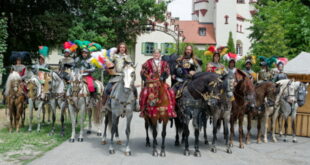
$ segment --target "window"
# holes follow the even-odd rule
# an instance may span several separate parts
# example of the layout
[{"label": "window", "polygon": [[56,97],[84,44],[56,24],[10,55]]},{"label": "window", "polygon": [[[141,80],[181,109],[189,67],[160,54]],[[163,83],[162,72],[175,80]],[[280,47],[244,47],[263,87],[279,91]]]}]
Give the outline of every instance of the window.
[{"label": "window", "polygon": [[206,36],[206,28],[199,28],[199,35],[202,36]]},{"label": "window", "polygon": [[245,3],[244,0],[237,0],[237,3]]},{"label": "window", "polygon": [[145,42],[143,43],[142,44],[142,54],[147,55],[152,55],[152,54],[157,47],[157,43],[149,42]]},{"label": "window", "polygon": [[229,16],[227,15],[225,15],[224,19],[225,17],[225,24],[228,24],[228,20]]},{"label": "window", "polygon": [[162,55],[169,55],[169,51],[172,47],[173,49],[173,44],[171,43],[162,43],[161,46]]},{"label": "window", "polygon": [[242,42],[239,40],[238,39],[236,46],[236,53],[241,56],[243,55],[243,51]]}]

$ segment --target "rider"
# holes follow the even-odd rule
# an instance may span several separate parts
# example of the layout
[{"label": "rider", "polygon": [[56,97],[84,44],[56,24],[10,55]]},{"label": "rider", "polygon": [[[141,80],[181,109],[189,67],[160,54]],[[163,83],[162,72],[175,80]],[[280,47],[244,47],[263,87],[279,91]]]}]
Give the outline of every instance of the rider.
[{"label": "rider", "polygon": [[236,67],[235,66],[236,62],[235,59],[231,58],[228,63],[228,74],[230,74],[234,75],[236,71]]},{"label": "rider", "polygon": [[206,71],[208,72],[212,72],[216,73],[220,75],[225,75],[227,72],[224,65],[220,63],[220,53],[218,52],[214,52],[212,62],[209,62],[207,65]]},{"label": "rider", "polygon": [[27,70],[26,66],[22,64],[22,60],[19,56],[16,60],[16,64],[14,65],[12,65],[11,72],[14,71],[18,72],[22,79],[25,80],[25,79],[27,75]]},{"label": "rider", "polygon": [[[33,71],[35,75],[37,75],[40,82],[42,85],[44,82],[44,72],[49,72],[50,67],[49,65],[45,63],[45,56],[46,58],[48,54],[47,53],[48,50],[45,52],[40,51],[44,48],[39,48],[39,56],[38,61],[39,59],[38,63],[32,66]],[[46,47],[45,47],[46,50],[48,48]]]},{"label": "rider", "polygon": [[59,72],[60,70],[60,76],[65,80],[68,82],[70,79],[70,75],[69,77],[70,70],[74,65],[74,59],[70,56],[72,52],[71,51],[70,49],[65,49],[64,52],[64,58],[62,58],[59,62],[60,67]]},{"label": "rider", "polygon": [[272,78],[272,76],[270,72],[269,71],[267,63],[264,61],[263,61],[260,63],[261,69],[258,74],[258,83],[266,81],[270,81]]},{"label": "rider", "polygon": [[[152,58],[148,60],[142,65],[141,75],[142,81],[155,80],[159,78],[159,79],[164,85],[165,90],[167,93],[169,97],[169,101],[168,112],[168,116],[171,117],[176,117],[176,114],[173,107],[175,99],[174,97],[175,97],[173,90],[171,90],[169,86],[165,81],[169,76],[170,74],[170,70],[169,66],[167,62],[162,60],[161,57],[161,52],[159,49],[155,49],[153,53],[153,58]],[[140,114],[141,117],[144,117],[146,106],[147,98],[149,94],[148,88],[146,85],[142,90],[140,94],[140,102],[139,100],[141,113]]]},{"label": "rider", "polygon": [[82,53],[81,57],[77,57],[75,60],[75,68],[79,69],[79,70],[82,74],[84,79],[86,80],[88,87],[89,91],[91,95],[95,93],[94,79],[93,78],[91,74],[95,71],[95,67],[92,65],[87,61],[89,57],[90,53],[88,49],[87,48],[83,48],[81,52]]},{"label": "rider", "polygon": [[184,54],[176,60],[177,65],[176,68],[176,75],[173,75],[173,77],[175,77],[177,81],[174,85],[173,88],[176,94],[176,98],[178,98],[181,96],[183,88],[192,77],[194,74],[202,71],[201,68],[201,61],[195,57],[194,53],[193,52],[193,47],[189,45],[185,48]]},{"label": "rider", "polygon": [[277,63],[277,70],[275,70],[275,73],[273,77],[273,82],[276,82],[280,80],[286,79],[288,78],[286,73],[283,72],[284,64],[284,63],[280,61],[280,62]]},{"label": "rider", "polygon": [[257,74],[251,69],[252,67],[252,63],[250,59],[248,59],[247,61],[246,59],[245,65],[245,69],[243,70],[251,80],[255,82],[256,80],[257,82]]},{"label": "rider", "polygon": [[[116,50],[115,54],[111,55],[110,59],[111,61],[114,65],[107,70],[108,72],[112,77],[109,81],[105,89],[105,95],[108,96],[111,94],[112,88],[115,83],[123,79],[122,78],[121,76],[123,71],[124,66],[128,64],[133,64],[133,62],[130,56],[130,55],[127,54],[127,46],[126,44],[122,42],[117,47],[117,52]],[[133,87],[135,96],[137,99],[137,92],[135,87]],[[106,103],[107,97],[105,97],[103,101],[104,105]]]}]

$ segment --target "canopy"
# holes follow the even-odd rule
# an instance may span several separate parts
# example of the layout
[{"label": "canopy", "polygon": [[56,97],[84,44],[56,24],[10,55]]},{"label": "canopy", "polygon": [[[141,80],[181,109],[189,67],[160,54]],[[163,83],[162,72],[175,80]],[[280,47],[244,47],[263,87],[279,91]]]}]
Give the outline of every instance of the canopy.
[{"label": "canopy", "polygon": [[284,72],[288,74],[309,74],[310,76],[310,53],[306,52],[301,52],[300,54],[291,60],[286,64],[284,68]]}]

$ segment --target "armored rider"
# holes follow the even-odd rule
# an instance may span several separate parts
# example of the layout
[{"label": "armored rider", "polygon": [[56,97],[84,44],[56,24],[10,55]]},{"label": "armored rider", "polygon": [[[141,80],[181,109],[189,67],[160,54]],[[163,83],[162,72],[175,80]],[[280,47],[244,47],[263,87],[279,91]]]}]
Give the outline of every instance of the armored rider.
[{"label": "armored rider", "polygon": [[277,63],[277,71],[276,69],[273,77],[273,82],[275,82],[280,81],[278,80],[288,79],[287,74],[283,72],[284,67],[284,63],[280,61],[280,62]]},{"label": "armored rider", "polygon": [[173,75],[177,81],[173,88],[176,94],[176,98],[178,98],[181,96],[183,88],[192,77],[194,74],[202,71],[201,66],[201,61],[197,58],[195,56],[193,52],[193,47],[189,45],[185,48],[184,54],[176,60],[177,65],[176,68],[175,75]]}]

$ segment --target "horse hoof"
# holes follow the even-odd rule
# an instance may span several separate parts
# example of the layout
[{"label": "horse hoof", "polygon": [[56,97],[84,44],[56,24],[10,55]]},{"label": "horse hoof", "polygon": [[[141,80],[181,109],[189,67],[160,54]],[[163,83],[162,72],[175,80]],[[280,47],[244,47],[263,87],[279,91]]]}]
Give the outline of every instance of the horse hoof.
[{"label": "horse hoof", "polygon": [[115,150],[114,149],[110,149],[109,152],[111,154],[115,154]]},{"label": "horse hoof", "polygon": [[102,145],[106,145],[107,143],[106,139],[105,141],[104,139],[101,143]]},{"label": "horse hoof", "polygon": [[261,140],[259,140],[258,139],[257,144],[261,144]]},{"label": "horse hoof", "polygon": [[250,141],[246,141],[246,144],[249,145],[250,143]]},{"label": "horse hoof", "polygon": [[287,142],[287,139],[283,139],[284,142]]},{"label": "horse hoof", "polygon": [[180,142],[179,141],[175,141],[175,146],[180,146]]},{"label": "horse hoof", "polygon": [[86,133],[88,134],[91,134],[91,131],[89,130],[88,129]]},{"label": "horse hoof", "polygon": [[185,150],[184,153],[185,156],[190,156],[190,154],[189,150]]},{"label": "horse hoof", "polygon": [[83,138],[78,138],[78,142],[83,142]]},{"label": "horse hoof", "polygon": [[227,148],[226,152],[229,154],[232,154],[232,152],[231,148]]},{"label": "horse hoof", "polygon": [[116,143],[116,144],[121,145],[122,145],[122,141],[118,140]]},{"label": "horse hoof", "polygon": [[154,150],[152,155],[155,157],[159,156],[158,155],[158,152],[155,150]]},{"label": "horse hoof", "polygon": [[201,157],[201,155],[200,151],[195,151],[194,154],[195,157]]},{"label": "horse hoof", "polygon": [[233,147],[233,144],[231,143],[230,142],[229,147]]},{"label": "horse hoof", "polygon": [[131,151],[127,151],[129,152],[125,152],[125,156],[131,156],[132,155]]},{"label": "horse hoof", "polygon": [[161,151],[160,156],[162,157],[166,157],[166,155],[165,151]]},{"label": "horse hoof", "polygon": [[268,143],[268,140],[266,139],[264,139],[264,143]]},{"label": "horse hoof", "polygon": [[214,154],[215,153],[217,152],[217,149],[214,147],[212,147],[211,150]]},{"label": "horse hoof", "polygon": [[150,147],[151,146],[149,142],[147,142],[145,146],[148,147]]},{"label": "horse hoof", "polygon": [[241,145],[240,143],[239,148],[244,149],[244,145],[242,143]]},{"label": "horse hoof", "polygon": [[295,143],[299,142],[295,139],[294,138],[292,142]]},{"label": "horse hoof", "polygon": [[97,136],[102,136],[102,133],[97,133]]},{"label": "horse hoof", "polygon": [[37,129],[38,134],[40,131],[40,129]]},{"label": "horse hoof", "polygon": [[70,143],[74,143],[75,139],[71,138],[69,140]]},{"label": "horse hoof", "polygon": [[273,138],[272,142],[275,142],[273,143],[277,142],[277,139],[276,138]]}]

